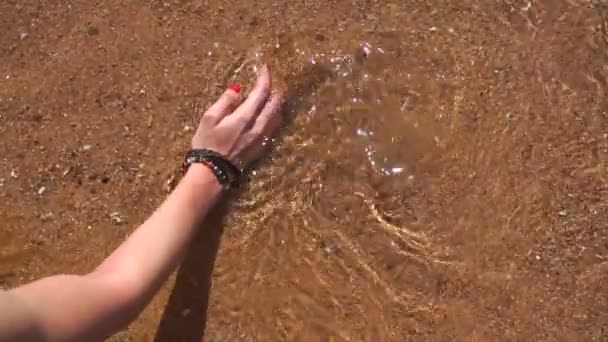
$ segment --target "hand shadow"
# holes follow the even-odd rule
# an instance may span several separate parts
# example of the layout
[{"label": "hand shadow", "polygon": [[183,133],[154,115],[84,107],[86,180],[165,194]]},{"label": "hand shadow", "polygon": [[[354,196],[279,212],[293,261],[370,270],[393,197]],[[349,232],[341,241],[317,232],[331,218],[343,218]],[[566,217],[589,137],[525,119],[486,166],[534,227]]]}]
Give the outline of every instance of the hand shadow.
[{"label": "hand shadow", "polygon": [[[223,223],[230,205],[224,201],[220,206],[216,207],[208,218],[190,247],[178,272],[175,284],[157,330],[154,340],[158,342],[173,341],[199,341],[203,339],[207,322],[207,313],[214,266],[224,228]],[[283,110],[285,117],[286,124],[290,123],[298,112],[305,107],[310,106],[310,98],[319,85],[331,76],[331,71],[320,65],[313,65],[304,70],[300,76],[293,79],[291,83],[293,86],[286,95]],[[260,166],[257,162],[254,167]]]}]

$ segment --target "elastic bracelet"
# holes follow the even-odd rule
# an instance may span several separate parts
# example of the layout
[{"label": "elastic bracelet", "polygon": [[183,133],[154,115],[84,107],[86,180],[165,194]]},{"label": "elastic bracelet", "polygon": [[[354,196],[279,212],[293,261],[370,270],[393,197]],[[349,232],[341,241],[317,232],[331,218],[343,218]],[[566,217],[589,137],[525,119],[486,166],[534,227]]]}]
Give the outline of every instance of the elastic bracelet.
[{"label": "elastic bracelet", "polygon": [[208,167],[216,177],[219,183],[225,190],[229,190],[238,187],[243,172],[239,169],[226,158],[220,154],[214,151],[206,149],[193,149],[188,152],[182,165],[182,171],[184,175],[191,165],[195,163],[199,163]]}]

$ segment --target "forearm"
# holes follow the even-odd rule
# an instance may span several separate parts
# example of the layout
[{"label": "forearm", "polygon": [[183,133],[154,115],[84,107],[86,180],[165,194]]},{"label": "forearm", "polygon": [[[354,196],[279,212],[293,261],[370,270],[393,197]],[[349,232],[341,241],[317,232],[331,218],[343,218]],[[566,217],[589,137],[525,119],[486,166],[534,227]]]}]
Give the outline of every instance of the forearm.
[{"label": "forearm", "polygon": [[221,193],[221,189],[214,175],[204,165],[193,165],[186,175],[167,199],[144,224],[140,227],[109,257],[94,271],[98,274],[110,273],[120,275],[133,286],[140,296],[147,294],[151,296],[174,270],[180,262],[182,257],[208,212],[216,203]]},{"label": "forearm", "polygon": [[[25,336],[26,331],[39,331],[41,335],[31,338],[36,341],[42,336],[64,339],[100,339],[122,327],[135,318],[179,263],[207,213],[219,199],[221,189],[212,173],[204,165],[193,165],[173,192],[148,220],[135,230],[131,236],[93,272],[84,276],[56,276],[44,279],[14,290],[2,298],[15,302],[12,309],[24,311],[11,316],[23,326],[12,324],[12,329],[0,334],[0,339],[9,336]],[[36,328],[24,328],[28,323]]]}]

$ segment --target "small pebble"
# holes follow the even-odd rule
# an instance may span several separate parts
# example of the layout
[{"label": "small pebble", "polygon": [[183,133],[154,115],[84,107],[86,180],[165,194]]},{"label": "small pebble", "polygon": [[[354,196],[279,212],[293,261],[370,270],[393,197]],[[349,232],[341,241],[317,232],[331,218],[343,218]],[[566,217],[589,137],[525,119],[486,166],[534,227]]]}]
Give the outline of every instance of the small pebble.
[{"label": "small pebble", "polygon": [[29,35],[28,33],[24,32],[20,33],[20,37],[19,35],[20,40],[22,40],[26,39]]},{"label": "small pebble", "polygon": [[559,211],[558,215],[562,217],[566,217],[568,214],[569,213],[565,210],[561,210],[563,211]]},{"label": "small pebble", "polygon": [[193,127],[188,125],[186,125],[186,127],[185,125],[183,129],[184,131],[185,132],[189,132],[193,131]]},{"label": "small pebble", "polygon": [[49,212],[45,213],[41,215],[40,214],[40,218],[42,221],[46,221],[54,217],[54,214],[52,212]]},{"label": "small pebble", "polygon": [[118,212],[114,212],[110,214],[110,217],[113,224],[118,225],[124,224],[126,221]]},{"label": "small pebble", "polygon": [[90,145],[86,144],[88,145],[83,145],[81,148],[82,151],[88,151],[92,149],[92,145]]},{"label": "small pebble", "polygon": [[187,308],[185,309],[181,312],[182,317],[186,317],[186,316],[190,315],[191,311],[191,310]]},{"label": "small pebble", "polygon": [[95,36],[99,34],[100,32],[100,31],[97,27],[91,26],[87,28],[87,34],[91,36]]},{"label": "small pebble", "polygon": [[67,176],[71,171],[71,167],[69,167],[63,171],[62,176],[63,177]]},{"label": "small pebble", "polygon": [[39,188],[37,192],[39,196],[40,195],[41,196],[46,192],[47,188],[43,186]]},{"label": "small pebble", "polygon": [[321,241],[321,249],[327,254],[332,254],[335,250],[335,246],[334,246],[330,243],[325,242],[327,241]]},{"label": "small pebble", "polygon": [[167,180],[165,186],[165,190],[168,194],[169,193],[175,188],[176,184],[176,177],[175,175],[171,175]]},{"label": "small pebble", "polygon": [[12,169],[10,174],[11,178],[16,179],[18,178],[18,175],[14,169]]}]

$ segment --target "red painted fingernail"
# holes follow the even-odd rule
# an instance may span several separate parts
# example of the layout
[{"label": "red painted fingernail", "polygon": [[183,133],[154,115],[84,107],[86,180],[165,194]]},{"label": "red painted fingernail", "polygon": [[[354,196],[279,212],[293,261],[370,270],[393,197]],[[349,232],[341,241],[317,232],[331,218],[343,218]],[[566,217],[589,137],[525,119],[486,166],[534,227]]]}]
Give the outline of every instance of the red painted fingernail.
[{"label": "red painted fingernail", "polygon": [[233,84],[233,85],[228,88],[232,90],[236,93],[239,94],[241,90],[241,86],[238,84]]}]

